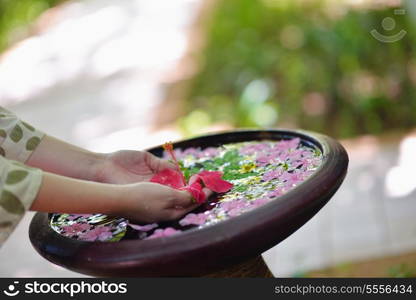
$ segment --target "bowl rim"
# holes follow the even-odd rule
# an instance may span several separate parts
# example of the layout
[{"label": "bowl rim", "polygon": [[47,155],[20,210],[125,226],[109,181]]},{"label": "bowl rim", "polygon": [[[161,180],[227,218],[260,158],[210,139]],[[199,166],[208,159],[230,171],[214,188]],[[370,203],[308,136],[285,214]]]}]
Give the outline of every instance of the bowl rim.
[{"label": "bowl rim", "polygon": [[[336,141],[324,135],[303,130],[275,129],[257,130],[245,129],[219,132],[174,142],[175,147],[180,148],[204,140],[217,139],[222,142],[224,138],[239,136],[247,141],[249,136],[260,136],[256,140],[266,140],[268,136],[279,136],[281,140],[299,137],[302,143],[318,147],[322,153],[322,164],[310,177],[290,191],[266,204],[237,216],[197,230],[189,230],[172,236],[146,240],[125,240],[115,243],[89,242],[67,238],[54,231],[50,226],[48,213],[38,213],[33,217],[29,230],[29,237],[34,248],[44,257],[52,262],[72,270],[87,274],[104,276],[137,274],[147,276],[162,276],[191,275],[216,270],[222,266],[230,265],[261,253],[283,240],[310,219],[331,197],[341,184],[346,174],[348,163],[348,156],[344,148]],[[267,228],[279,230],[279,226],[286,226],[284,232],[276,233],[274,237],[266,232]],[[162,147],[158,146],[146,150],[161,155]],[[176,265],[181,265],[181,269],[176,272],[172,268]],[[293,225],[289,221],[294,218],[300,219]],[[220,251],[221,255],[217,254],[211,259],[213,251]],[[252,242],[257,243],[254,247],[248,245]],[[243,250],[245,244],[250,249]],[[163,267],[168,268],[164,274]]]}]

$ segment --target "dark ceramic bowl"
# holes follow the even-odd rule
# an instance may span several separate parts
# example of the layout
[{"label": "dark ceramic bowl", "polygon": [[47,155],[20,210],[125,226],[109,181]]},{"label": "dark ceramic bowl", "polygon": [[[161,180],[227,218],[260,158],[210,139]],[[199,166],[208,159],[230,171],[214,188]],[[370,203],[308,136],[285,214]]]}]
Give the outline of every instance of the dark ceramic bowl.
[{"label": "dark ceramic bowl", "polygon": [[[219,146],[223,144],[255,140],[279,140],[299,137],[303,145],[320,148],[323,155],[323,163],[311,177],[284,195],[260,207],[214,225],[200,229],[190,230],[174,236],[147,240],[123,240],[119,242],[88,242],[67,238],[57,233],[50,227],[48,213],[37,213],[32,220],[29,231],[30,240],[37,251],[47,260],[74,271],[95,276],[136,276],[140,277],[157,276],[199,276],[223,269],[257,256],[280,242],[298,229],[318,212],[339,188],[347,172],[348,158],[346,151],[339,143],[328,137],[319,134],[303,131],[273,130],[255,131],[233,131],[199,137],[174,143],[176,148]],[[158,147],[148,150],[160,157],[164,149]]]}]

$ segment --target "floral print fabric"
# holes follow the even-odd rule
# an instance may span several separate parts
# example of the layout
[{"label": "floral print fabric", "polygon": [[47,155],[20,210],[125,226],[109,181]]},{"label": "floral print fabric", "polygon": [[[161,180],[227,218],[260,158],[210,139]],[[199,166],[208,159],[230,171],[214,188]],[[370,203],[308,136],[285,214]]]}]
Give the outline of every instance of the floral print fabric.
[{"label": "floral print fabric", "polygon": [[29,209],[39,190],[42,177],[42,172],[41,170],[28,167],[23,164],[29,157],[39,144],[44,134],[28,124],[20,120],[12,113],[4,108],[0,107],[0,247],[11,233],[23,216],[25,211]]}]

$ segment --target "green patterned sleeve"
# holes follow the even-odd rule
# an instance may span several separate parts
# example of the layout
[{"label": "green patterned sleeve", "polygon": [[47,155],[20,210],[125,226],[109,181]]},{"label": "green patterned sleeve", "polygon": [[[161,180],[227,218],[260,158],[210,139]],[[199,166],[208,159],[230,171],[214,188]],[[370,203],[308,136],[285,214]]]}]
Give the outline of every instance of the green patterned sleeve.
[{"label": "green patterned sleeve", "polygon": [[1,107],[0,108],[0,155],[1,155],[9,159],[16,160],[22,162],[26,162],[30,155],[36,148],[45,134],[36,129],[32,126],[21,120],[15,115],[9,111]]},{"label": "green patterned sleeve", "polygon": [[12,113],[1,107],[0,108],[0,247],[15,228],[36,197],[40,187],[42,179],[42,171],[39,169],[31,168],[21,163],[26,161],[45,135],[30,125],[20,120]]},{"label": "green patterned sleeve", "polygon": [[8,160],[1,156],[0,157],[0,247],[10,234],[23,216],[26,210],[28,210],[36,197],[42,181],[42,171],[39,169],[31,168],[16,161]]}]

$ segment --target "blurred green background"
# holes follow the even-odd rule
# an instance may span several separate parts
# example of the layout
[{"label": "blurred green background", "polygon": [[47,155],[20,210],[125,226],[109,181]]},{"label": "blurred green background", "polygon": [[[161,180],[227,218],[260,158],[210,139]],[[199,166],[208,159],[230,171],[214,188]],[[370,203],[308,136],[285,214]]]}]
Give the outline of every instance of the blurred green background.
[{"label": "blurred green background", "polygon": [[[196,27],[197,33],[189,43],[197,48],[190,52],[198,72],[167,80],[172,86],[161,84],[164,112],[171,115],[166,132],[181,130],[184,135],[199,135],[209,130],[238,127],[278,127],[301,128],[325,133],[338,138],[346,138],[367,134],[377,135],[388,132],[405,131],[416,128],[416,101],[415,97],[416,59],[414,52],[416,45],[416,0],[194,0],[207,4]],[[72,101],[74,106],[62,106],[64,113],[71,114],[70,127],[58,126],[57,136],[68,136],[89,145],[97,143],[104,148],[146,141],[141,130],[128,131],[138,123],[129,122],[146,109],[153,114],[153,107],[147,107],[149,93],[147,89],[136,89],[136,85],[150,85],[156,81],[151,69],[156,63],[147,64],[134,57],[157,58],[175,51],[175,44],[156,52],[155,56],[116,50],[143,43],[158,35],[165,39],[169,21],[157,30],[145,22],[129,33],[130,25],[140,18],[156,20],[162,14],[152,13],[168,10],[162,0],[156,5],[150,0],[72,0],[67,4],[94,3],[83,7],[88,12],[74,13],[79,19],[59,32],[62,39],[46,38],[35,48],[31,45],[9,60],[10,64],[4,68],[0,78],[14,78],[7,81],[14,93],[0,95],[2,102],[27,112],[27,116],[46,116],[33,109],[39,102],[47,112]],[[349,174],[338,199],[337,214],[331,215],[331,222],[319,229],[319,238],[305,241],[307,252],[301,252],[296,245],[286,251],[295,253],[290,261],[296,264],[306,257],[329,257],[353,251],[367,253],[362,245],[370,245],[378,237],[374,225],[379,230],[384,251],[396,241],[403,249],[415,239],[413,182],[409,183],[415,166],[416,139],[398,134],[393,143],[380,146],[374,137],[356,138],[354,147],[350,145],[351,162]],[[60,8],[35,23],[41,13],[66,0],[0,0],[0,52],[5,51],[20,40],[54,26],[52,20],[62,18]],[[356,262],[350,258],[338,265],[309,274],[301,270],[293,276],[378,276],[411,277],[416,275],[416,253],[413,246],[412,253],[393,257]],[[387,36],[393,36],[403,30],[407,31],[405,37],[393,43],[382,43],[371,35],[372,29]],[[321,247],[329,252],[311,252],[315,246],[311,241],[324,243],[326,238],[332,242],[331,247]],[[91,63],[103,49],[111,50],[96,61],[104,62],[95,74]],[[114,35],[112,29],[130,16],[130,21]],[[9,264],[9,272],[16,274],[25,268]],[[89,29],[81,41],[94,41],[85,45],[78,39],[80,30]],[[400,196],[386,194],[389,189],[406,191]],[[342,233],[346,241],[333,240],[333,232]],[[395,15],[395,8],[405,8],[405,15]],[[173,87],[185,87],[171,98]],[[349,230],[352,224],[365,224],[355,231]],[[141,14],[146,11],[140,3],[149,3],[147,15]],[[128,77],[122,73],[137,72],[136,76]],[[129,43],[113,43],[121,37]],[[91,21],[91,17],[102,9],[98,18]],[[116,108],[123,112],[114,118]],[[126,127],[118,126],[124,117]],[[38,67],[42,72],[30,72]],[[341,215],[347,221],[343,227]],[[131,7],[138,8],[130,15]],[[22,68],[29,61],[30,68]],[[124,110],[135,111],[128,115]],[[163,117],[161,112],[154,119]],[[28,93],[35,90],[43,93]]]},{"label": "blurred green background", "polygon": [[29,24],[44,11],[61,2],[64,0],[0,0],[0,52],[5,50],[9,46],[15,42],[27,36],[30,32]]},{"label": "blurred green background", "polygon": [[[214,122],[225,122],[237,127],[299,127],[329,134],[341,138],[364,134],[377,134],[389,130],[415,127],[416,121],[416,103],[414,86],[416,82],[416,59],[414,52],[416,45],[415,20],[407,10],[405,15],[394,15],[394,6],[383,6],[378,4],[376,8],[348,5],[352,1],[228,0],[218,2],[206,28],[206,45],[198,57],[200,72],[192,80],[186,100],[187,115],[181,120],[182,128],[189,134],[194,134],[204,126]],[[403,29],[407,31],[406,37],[394,43],[383,43],[373,38],[369,31],[375,29],[389,37]],[[396,22],[394,30],[389,31],[382,28],[382,20],[389,16]],[[397,4],[401,1],[390,1]]]}]

